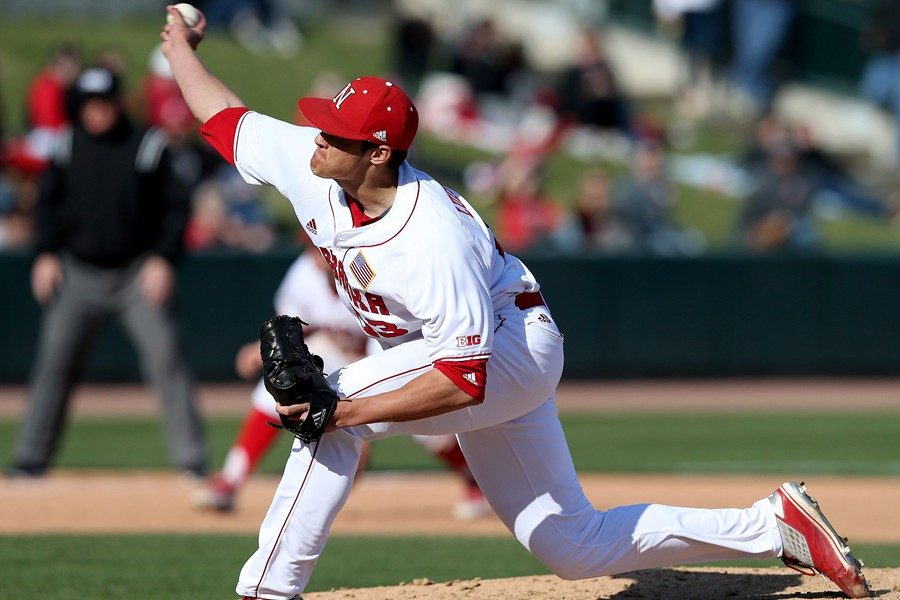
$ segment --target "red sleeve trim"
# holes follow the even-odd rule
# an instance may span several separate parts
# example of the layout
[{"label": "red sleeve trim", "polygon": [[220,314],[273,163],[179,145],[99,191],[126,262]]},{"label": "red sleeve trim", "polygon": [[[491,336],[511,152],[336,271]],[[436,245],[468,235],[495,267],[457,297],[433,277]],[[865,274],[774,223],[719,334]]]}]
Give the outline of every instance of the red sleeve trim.
[{"label": "red sleeve trim", "polygon": [[486,381],[486,372],[487,358],[482,359],[460,360],[439,360],[434,363],[434,368],[441,372],[463,391],[471,396],[480,403],[484,401]]},{"label": "red sleeve trim", "polygon": [[206,121],[200,128],[201,135],[229,164],[235,165],[235,142],[237,134],[237,127],[242,116],[250,110],[245,107],[230,107],[222,110]]}]

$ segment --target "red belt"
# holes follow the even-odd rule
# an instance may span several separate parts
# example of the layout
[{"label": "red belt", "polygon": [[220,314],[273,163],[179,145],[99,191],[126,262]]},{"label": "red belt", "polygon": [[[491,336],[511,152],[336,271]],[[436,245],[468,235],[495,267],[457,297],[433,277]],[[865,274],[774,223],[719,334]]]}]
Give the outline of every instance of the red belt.
[{"label": "red belt", "polygon": [[540,292],[523,292],[515,295],[515,306],[521,310],[525,310],[531,308],[539,306],[545,306],[546,304]]}]

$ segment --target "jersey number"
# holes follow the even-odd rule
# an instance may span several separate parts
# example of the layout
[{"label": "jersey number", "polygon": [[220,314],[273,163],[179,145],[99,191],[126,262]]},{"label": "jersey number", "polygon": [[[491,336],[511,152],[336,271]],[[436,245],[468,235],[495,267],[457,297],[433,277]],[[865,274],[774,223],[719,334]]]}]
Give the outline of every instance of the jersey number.
[{"label": "jersey number", "polygon": [[408,330],[398,327],[392,323],[365,318],[361,317],[363,328],[366,334],[373,337],[378,337],[389,338],[398,337],[407,334]]}]

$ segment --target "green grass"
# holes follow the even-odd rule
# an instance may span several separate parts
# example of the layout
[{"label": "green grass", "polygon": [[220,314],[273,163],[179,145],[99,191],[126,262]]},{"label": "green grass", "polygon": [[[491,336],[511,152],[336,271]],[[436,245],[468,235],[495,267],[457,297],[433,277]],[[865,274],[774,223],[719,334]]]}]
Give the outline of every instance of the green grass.
[{"label": "green grass", "polygon": [[[0,571],[4,590],[16,590],[18,597],[86,598],[90,597],[160,599],[231,598],[240,566],[257,546],[254,535],[53,535],[49,536],[0,536]],[[477,577],[493,578],[547,573],[545,569],[512,538],[403,537],[399,538],[335,536],[317,566],[308,591],[393,584],[423,577],[437,581]]]},{"label": "green grass", "polygon": [[[889,475],[900,473],[900,448],[894,442],[900,421],[900,413],[836,414],[747,413],[739,414],[565,415],[563,422],[576,465],[582,471],[709,473],[856,474],[874,474]],[[790,452],[784,450],[790,440]]]},{"label": "green grass", "polygon": [[[207,598],[231,598],[240,567],[256,546],[255,535],[42,535],[38,536],[0,536],[0,571],[4,590],[15,590],[16,597],[45,597],[60,600],[94,597],[172,600]],[[308,591],[320,591],[340,587],[361,587],[388,585],[423,577],[438,581],[479,577],[492,578],[547,574],[547,570],[510,537],[484,538],[335,536],[330,541],[317,566]],[[895,567],[900,565],[900,546],[858,545],[854,550],[871,567]],[[778,561],[740,561],[720,564],[735,566],[773,566]]]},{"label": "green grass", "polygon": [[[14,589],[22,597],[51,597],[61,599],[91,597],[160,599],[229,598],[240,566],[255,546],[255,537],[247,535],[193,535],[55,536],[0,536],[0,563],[3,567],[4,589]],[[546,574],[547,570],[510,538],[399,537],[395,538],[335,536],[317,566],[307,591],[318,591],[341,587],[361,587],[388,585],[423,577],[436,581],[479,577],[492,578]],[[855,549],[871,568],[900,566],[900,546],[861,546]],[[767,566],[779,564],[775,561],[740,561],[721,564],[732,566]]]},{"label": "green grass", "polygon": [[[687,473],[775,473],[802,477],[815,474],[900,475],[900,448],[894,441],[900,426],[900,413],[780,414],[745,413],[716,415],[702,414],[597,415],[593,414],[565,414],[562,421],[577,469],[584,471]],[[158,421],[150,419],[104,420],[75,420],[65,436],[58,464],[64,468],[101,468],[124,469],[163,468],[168,467],[163,435]],[[374,443],[371,466],[375,470],[419,470],[440,468],[439,464],[407,437],[395,437]],[[236,419],[211,419],[206,424],[215,465],[219,465],[239,425]],[[281,434],[275,447],[261,463],[261,472],[280,473],[292,438]],[[17,433],[17,422],[0,420],[0,456],[8,457]],[[785,441],[791,440],[791,452],[784,452]]]}]

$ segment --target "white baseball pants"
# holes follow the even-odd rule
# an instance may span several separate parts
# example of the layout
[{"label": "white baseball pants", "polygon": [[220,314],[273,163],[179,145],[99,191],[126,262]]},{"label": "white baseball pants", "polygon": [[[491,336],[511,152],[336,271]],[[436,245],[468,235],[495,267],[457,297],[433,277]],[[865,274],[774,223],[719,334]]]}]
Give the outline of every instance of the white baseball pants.
[{"label": "white baseball pants", "polygon": [[[330,432],[311,445],[295,442],[281,481],[259,532],[259,547],[242,568],[236,590],[238,594],[267,599],[293,599],[304,590],[326,542],[331,525],[349,495],[363,440],[406,434],[456,434],[471,470],[494,511],[525,547],[553,572],[563,579],[580,579],[670,565],[744,558],[771,558],[781,554],[781,540],[774,513],[766,499],[746,509],[695,509],[642,504],[601,511],[594,508],[584,494],[573,465],[553,399],[563,364],[562,337],[552,322],[546,322],[546,306],[522,311],[511,307],[498,316],[492,356],[488,362],[486,398],[483,404],[418,421],[372,424]],[[371,395],[395,389],[431,368],[423,342],[417,340],[365,358],[333,374],[330,379],[343,396]]]}]

